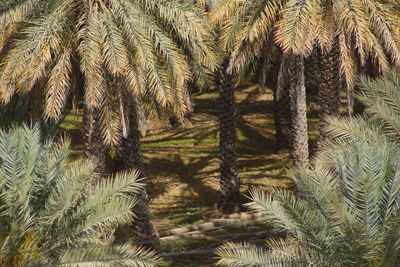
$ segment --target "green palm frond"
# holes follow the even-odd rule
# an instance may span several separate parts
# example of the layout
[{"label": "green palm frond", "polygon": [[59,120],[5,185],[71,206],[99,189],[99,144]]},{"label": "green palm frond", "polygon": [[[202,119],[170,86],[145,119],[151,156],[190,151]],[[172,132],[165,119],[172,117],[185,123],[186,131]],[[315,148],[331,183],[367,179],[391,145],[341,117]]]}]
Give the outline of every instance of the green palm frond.
[{"label": "green palm frond", "polygon": [[245,243],[238,243],[240,244],[232,243],[227,243],[222,246],[218,248],[215,252],[220,258],[217,264],[219,266],[267,266],[272,262],[265,256],[269,254],[265,248],[259,248],[253,245]]},{"label": "green palm frond", "polygon": [[398,91],[400,87],[400,75],[395,71],[386,73],[383,79],[374,81],[364,77],[361,81],[361,93],[358,97],[363,104],[367,106],[366,111],[367,112],[375,117],[384,124],[384,130],[388,135],[400,136],[400,112],[399,108],[400,102],[400,94]]},{"label": "green palm frond", "polygon": [[60,258],[60,266],[130,266],[151,267],[160,262],[159,258],[152,252],[146,251],[146,250],[128,245],[122,245],[124,246],[102,247],[79,249],[70,249],[64,252]]},{"label": "green palm frond", "polygon": [[400,236],[395,233],[398,229],[398,217],[400,213],[400,181],[399,148],[395,142],[381,134],[381,142],[369,142],[358,135],[354,136],[349,134],[342,143],[338,142],[325,145],[327,149],[316,155],[314,167],[308,170],[291,170],[289,174],[297,187],[297,194],[283,189],[270,189],[267,193],[256,189],[251,192],[252,202],[246,205],[252,210],[261,213],[266,222],[275,228],[288,234],[288,238],[279,240],[269,240],[264,249],[247,244],[226,244],[215,251],[220,258],[219,263],[223,266],[250,266],[254,265],[265,266],[329,266],[368,266],[372,262],[377,266],[396,266],[400,263],[399,252]]},{"label": "green palm frond", "polygon": [[328,130],[332,137],[330,142],[342,144],[355,138],[359,140],[373,144],[380,145],[388,141],[399,143],[400,125],[400,113],[399,109],[400,101],[400,96],[399,92],[400,84],[400,74],[395,70],[385,73],[384,78],[377,80],[373,80],[366,78],[362,78],[360,84],[361,91],[357,97],[366,107],[366,115],[349,118],[331,118],[327,120],[329,121]]},{"label": "green palm frond", "polygon": [[160,259],[152,252],[128,245],[112,246],[114,231],[120,226],[131,222],[134,217],[133,209],[138,201],[136,197],[143,188],[136,171],[126,172],[95,182],[94,165],[90,162],[70,162],[68,139],[55,145],[50,139],[44,143],[38,127],[31,128],[25,126],[7,131],[0,131],[0,246],[1,253],[0,260],[1,265],[22,265],[31,264],[47,266],[52,263],[70,266],[86,266],[91,263],[102,266],[154,266]]}]

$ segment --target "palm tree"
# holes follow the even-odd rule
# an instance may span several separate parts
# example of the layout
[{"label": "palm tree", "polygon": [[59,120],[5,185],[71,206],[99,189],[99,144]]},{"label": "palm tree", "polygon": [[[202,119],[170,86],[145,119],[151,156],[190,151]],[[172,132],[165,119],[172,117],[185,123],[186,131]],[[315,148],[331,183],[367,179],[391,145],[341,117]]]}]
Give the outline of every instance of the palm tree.
[{"label": "palm tree", "polygon": [[[333,140],[344,141],[355,137],[371,143],[379,144],[381,138],[388,138],[397,143],[400,139],[400,113],[398,109],[400,102],[400,75],[399,71],[393,70],[384,74],[384,78],[375,80],[365,77],[362,78],[360,84],[360,93],[356,96],[361,103],[365,106],[365,114],[356,116],[349,118],[332,117],[328,119],[329,124],[326,130]],[[376,129],[380,129],[379,133]]]},{"label": "palm tree", "polygon": [[0,264],[4,266],[25,266],[29,265],[42,266],[54,265],[83,266],[96,263],[103,266],[155,266],[159,259],[154,253],[128,244],[113,245],[113,233],[118,226],[128,223],[134,219],[133,211],[138,201],[137,195],[143,190],[144,185],[138,178],[138,173],[133,171],[121,173],[92,184],[95,177],[95,164],[87,161],[70,161],[69,140],[54,144],[53,140],[41,141],[42,137],[38,127],[30,128],[23,126],[6,131],[0,131],[0,203],[1,208],[0,221]]},{"label": "palm tree", "polygon": [[[180,1],[134,0],[125,1],[117,0],[104,1],[70,0],[55,1],[39,0],[23,0],[18,2],[8,1],[0,10],[0,24],[5,26],[0,35],[0,98],[3,103],[8,103],[16,93],[27,93],[41,80],[47,81],[43,92],[44,104],[44,118],[57,120],[72,91],[83,91],[85,110],[84,114],[85,148],[84,155],[86,159],[96,160],[99,172],[104,171],[104,144],[119,144],[123,147],[128,141],[135,145],[139,140],[133,140],[137,135],[128,131],[137,123],[128,119],[136,117],[126,112],[135,110],[130,107],[132,98],[142,99],[148,95],[161,107],[171,110],[179,116],[185,113],[185,86],[192,73],[200,81],[202,71],[208,67],[212,69],[216,66],[216,59],[209,28],[202,10],[191,4]],[[125,165],[123,170],[138,166]],[[141,201],[148,206],[147,200]],[[74,83],[79,88],[74,89]]]},{"label": "palm tree", "polygon": [[385,266],[398,266],[400,262],[399,234],[400,198],[400,168],[398,156],[400,151],[396,144],[387,139],[383,138],[379,144],[373,144],[354,138],[347,143],[332,146],[317,157],[315,167],[308,170],[293,171],[291,175],[298,189],[298,196],[290,190],[282,189],[272,189],[268,193],[256,190],[251,193],[252,202],[248,205],[250,209],[263,213],[266,222],[287,233],[287,238],[273,238],[267,241],[267,247],[259,247],[246,243],[237,244],[233,243],[226,244],[217,249],[216,253],[220,258],[218,266]]},{"label": "palm tree", "polygon": [[[86,115],[100,116],[101,134],[106,143],[116,143],[126,127],[120,107],[123,103],[120,96],[132,94],[138,97],[144,94],[145,90],[151,91],[161,105],[165,107],[171,106],[176,113],[182,113],[185,109],[183,93],[185,83],[190,77],[191,72],[195,65],[214,67],[216,63],[208,28],[201,10],[187,4],[174,1],[169,3],[155,0],[107,1],[75,1],[67,0],[54,2],[25,0],[14,4],[10,3],[0,14],[0,20],[5,27],[1,35],[4,40],[0,48],[2,52],[1,83],[1,98],[4,103],[9,102],[15,93],[30,91],[42,78],[49,78],[46,84],[44,116],[49,119],[58,118],[71,92],[73,72],[80,72],[87,109]],[[36,23],[22,23],[28,19]],[[122,82],[128,86],[118,86]]]},{"label": "palm tree", "polygon": [[[340,80],[337,76],[344,76],[349,92],[353,88],[356,75],[356,64],[363,66],[368,62],[367,58],[371,58],[378,70],[382,71],[388,68],[390,64],[400,65],[400,40],[397,28],[398,18],[394,12],[395,5],[389,1],[340,0],[336,1],[297,1],[279,0],[275,1],[223,0],[215,10],[213,16],[216,21],[225,21],[223,44],[233,50],[229,69],[233,71],[239,71],[260,56],[267,57],[263,53],[273,37],[279,46],[288,54],[309,56],[315,49],[316,45],[322,50],[320,85],[320,102],[323,106],[321,110],[321,140],[325,135],[324,128],[326,116],[336,114],[339,110],[339,98]],[[307,139],[302,135],[304,128],[299,132],[293,131],[293,142],[299,139]],[[302,147],[301,151],[306,151],[306,144],[293,144],[293,148]],[[294,118],[300,114],[292,114]],[[302,125],[306,125],[306,121],[302,121]],[[302,162],[295,162],[297,166]]]},{"label": "palm tree", "polygon": [[[270,56],[267,51],[273,51],[269,48],[273,45],[272,39],[275,33],[275,28],[281,16],[287,1],[283,0],[277,1],[247,1],[223,0],[214,10],[212,17],[213,21],[220,23],[222,31],[222,47],[232,52],[231,59],[229,64],[228,71],[232,73],[237,73],[253,63],[260,56],[268,58]],[[304,76],[304,60],[301,53],[293,53],[289,52],[284,55],[287,59],[281,61],[289,67],[292,76],[288,77],[283,77],[283,79],[290,79],[289,93],[290,105],[290,116],[293,123],[291,129],[291,150],[295,166],[307,167],[308,161],[308,146],[307,123],[305,112],[306,107]],[[284,124],[283,120],[277,124]],[[292,75],[300,75],[295,77]]]},{"label": "palm tree", "polygon": [[229,214],[239,212],[240,208],[239,200],[240,192],[240,183],[237,172],[237,154],[236,131],[236,115],[235,88],[234,79],[232,75],[227,72],[228,63],[228,59],[225,59],[217,74],[216,82],[219,93],[219,104],[220,108],[219,117],[220,124],[219,133],[219,145],[221,162],[220,167],[221,176],[220,179],[220,202],[218,203],[218,207],[221,212],[225,214]]},{"label": "palm tree", "polygon": [[291,123],[290,100],[289,93],[290,85],[290,81],[288,80],[289,72],[287,63],[288,59],[286,55],[282,55],[279,67],[279,69],[276,73],[278,74],[276,88],[274,91],[274,116],[276,133],[277,151],[283,150],[289,148],[290,143],[291,129]]},{"label": "palm tree", "polygon": [[288,1],[278,25],[276,42],[287,52],[300,53],[306,55],[311,54],[317,43],[321,50],[320,97],[321,108],[320,119],[320,144],[326,137],[325,126],[327,116],[339,114],[341,79],[346,80],[348,90],[352,91],[357,73],[357,68],[368,66],[380,74],[388,69],[391,65],[400,66],[400,35],[398,31],[398,17],[395,12],[395,3],[388,1],[341,0],[333,1]]},{"label": "palm tree", "polygon": [[307,168],[309,163],[308,158],[309,158],[308,137],[307,113],[306,94],[304,70],[304,57],[301,55],[290,55],[287,60],[290,62],[288,64],[290,80],[289,97],[290,101],[291,133],[291,139],[292,155],[295,167],[302,168]]}]

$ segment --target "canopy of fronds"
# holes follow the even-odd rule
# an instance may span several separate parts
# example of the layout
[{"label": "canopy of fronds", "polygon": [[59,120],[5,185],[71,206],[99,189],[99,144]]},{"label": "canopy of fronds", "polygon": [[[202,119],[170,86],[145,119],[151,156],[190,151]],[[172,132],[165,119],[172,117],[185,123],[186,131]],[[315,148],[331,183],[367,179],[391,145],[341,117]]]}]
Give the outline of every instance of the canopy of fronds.
[{"label": "canopy of fronds", "polygon": [[138,0],[11,0],[0,2],[0,74],[0,101],[7,104],[16,93],[26,93],[36,85],[44,84],[44,116],[48,119],[57,119],[74,88],[75,83],[84,82],[85,104],[101,111],[104,138],[108,143],[117,141],[121,131],[121,117],[129,95],[149,99],[155,104],[172,110],[179,115],[183,114],[186,108],[184,98],[187,82],[191,79],[200,84],[207,83],[207,73],[216,66],[217,62],[213,39],[202,8],[186,1]]},{"label": "canopy of fronds", "polygon": [[384,79],[377,80],[363,79],[361,86],[362,92],[358,97],[366,107],[366,115],[350,118],[331,118],[329,127],[331,138],[324,144],[324,148],[314,160],[314,167],[306,171],[292,171],[291,175],[298,189],[297,195],[288,190],[276,189],[266,192],[254,190],[251,195],[253,202],[248,207],[264,214],[266,220],[276,228],[288,233],[288,239],[274,239],[267,242],[268,249],[247,244],[228,243],[217,250],[217,254],[221,257],[219,263],[222,266],[311,266],[383,266],[400,266],[400,151],[399,147],[400,133],[400,74],[394,70],[385,74]]},{"label": "canopy of fronds", "polygon": [[400,151],[398,147],[384,138],[379,145],[372,145],[354,138],[347,146],[337,146],[319,157],[314,168],[304,171],[294,171],[291,175],[298,189],[297,195],[291,191],[283,189],[273,189],[267,192],[255,190],[251,193],[252,202],[247,206],[253,210],[263,213],[266,221],[277,229],[287,232],[288,238],[268,240],[264,248],[244,243],[240,244],[228,243],[217,249],[220,266],[386,266],[399,266],[400,261]]},{"label": "canopy of fronds", "polygon": [[365,77],[361,79],[360,88],[360,93],[356,96],[365,107],[364,114],[348,118],[330,118],[328,129],[332,138],[331,143],[342,144],[353,138],[357,138],[366,142],[373,144],[380,144],[381,140],[386,138],[397,144],[400,144],[400,71],[393,70],[384,74],[384,78],[375,80]]},{"label": "canopy of fronds", "polygon": [[53,265],[70,266],[155,266],[158,260],[154,253],[129,245],[112,246],[114,231],[118,226],[132,222],[134,216],[132,210],[137,202],[136,196],[142,188],[136,172],[121,173],[93,184],[94,166],[89,162],[76,161],[71,163],[69,157],[69,141],[53,144],[50,140],[43,143],[38,128],[19,127],[6,132],[0,130],[0,266],[48,266]]},{"label": "canopy of fronds", "polygon": [[329,51],[334,43],[339,46],[341,65],[341,70],[350,86],[354,83],[356,69],[357,65],[366,65],[368,57],[379,70],[387,70],[391,64],[400,66],[400,44],[399,25],[400,19],[396,10],[400,6],[398,0],[390,1],[382,0],[376,1],[366,0],[252,0],[221,0],[212,13],[212,22],[220,25],[222,33],[221,43],[224,48],[232,51],[230,71],[238,71],[250,64],[258,57],[265,56],[266,51],[270,51],[270,46],[275,42],[287,53],[309,55],[316,46],[320,46],[323,52]]}]

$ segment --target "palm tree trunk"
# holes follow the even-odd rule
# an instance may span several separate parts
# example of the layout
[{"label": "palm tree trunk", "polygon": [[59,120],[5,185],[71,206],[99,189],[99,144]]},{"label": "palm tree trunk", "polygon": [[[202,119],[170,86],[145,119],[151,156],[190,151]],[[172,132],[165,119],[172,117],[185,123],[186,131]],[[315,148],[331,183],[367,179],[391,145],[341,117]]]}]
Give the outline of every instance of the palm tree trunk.
[{"label": "palm tree trunk", "polygon": [[261,58],[261,63],[259,77],[259,94],[263,94],[265,90],[267,78],[267,75],[269,71],[269,61],[268,57],[265,56]]},{"label": "palm tree trunk", "polygon": [[144,107],[144,103],[141,101],[136,99],[135,104],[137,112],[138,124],[138,129],[141,135],[141,137],[145,137],[147,134],[148,129],[148,125],[146,113]]},{"label": "palm tree trunk", "polygon": [[318,77],[318,56],[317,49],[314,49],[314,50],[311,55],[306,58],[305,59],[305,83],[307,95],[311,96],[311,98],[316,98],[318,95],[319,90]]},{"label": "palm tree trunk", "polygon": [[102,139],[101,134],[100,113],[98,109],[89,108],[85,105],[83,117],[84,143],[84,159],[89,160],[95,163],[95,172],[99,177],[105,174],[105,146]]},{"label": "palm tree trunk", "polygon": [[320,107],[319,129],[320,133],[317,146],[320,148],[321,144],[326,141],[327,137],[326,125],[326,121],[327,117],[339,114],[340,100],[341,81],[340,77],[339,64],[339,49],[336,41],[333,45],[331,50],[325,54],[322,54],[321,62],[320,89],[319,95]]},{"label": "palm tree trunk", "polygon": [[138,206],[135,210],[137,216],[133,225],[128,227],[132,229],[133,227],[133,231],[122,230],[123,233],[132,233],[134,238],[135,238],[144,246],[158,250],[160,249],[159,237],[151,221],[149,206],[149,199],[146,187],[146,181],[143,170],[142,157],[140,145],[140,132],[138,128],[138,121],[137,110],[135,106],[135,100],[133,99],[129,102],[127,111],[129,115],[129,126],[128,135],[122,138],[116,149],[115,167],[116,171],[120,171],[132,169],[137,169],[140,173],[141,182],[145,183],[145,187],[140,196],[140,202]]},{"label": "palm tree trunk", "polygon": [[307,168],[309,163],[308,133],[307,116],[306,94],[304,72],[304,58],[300,55],[291,55],[289,59],[290,88],[290,98],[291,120],[292,121],[291,128],[291,151],[295,167],[302,168]]},{"label": "palm tree trunk", "polygon": [[185,102],[187,110],[186,109],[185,117],[186,119],[190,119],[192,115],[193,111],[193,107],[192,102],[190,89],[188,84],[187,87],[185,91],[184,98],[185,96]]},{"label": "palm tree trunk", "polygon": [[237,212],[240,210],[239,198],[240,194],[240,183],[237,174],[237,156],[236,133],[236,118],[235,89],[232,76],[227,72],[228,62],[227,58],[218,72],[217,82],[219,93],[220,117],[220,143],[219,143],[221,163],[220,164],[221,173],[220,182],[220,201],[218,207],[223,214],[229,214]]},{"label": "palm tree trunk", "polygon": [[276,80],[276,76],[270,76],[274,74],[275,73],[270,73],[270,69],[272,64],[270,63],[273,59],[273,50],[274,44],[273,39],[273,31],[271,31],[268,41],[263,48],[261,52],[262,57],[261,58],[261,64],[259,72],[259,92],[260,94],[264,93],[265,87],[268,79]]},{"label": "palm tree trunk", "polygon": [[[275,67],[277,69],[276,73],[272,73],[273,76],[277,76],[277,81],[276,85],[274,89],[274,114],[276,134],[277,150],[278,151],[290,148],[289,147],[290,137],[290,129],[291,121],[290,110],[290,106],[289,89],[290,85],[288,71],[288,65],[289,61],[286,55],[282,55],[281,58],[280,67]],[[272,70],[274,70],[273,66]]]},{"label": "palm tree trunk", "polygon": [[32,91],[31,93],[30,112],[30,121],[33,125],[34,124],[38,123],[41,119],[42,111],[42,102],[43,104],[42,97],[42,84],[41,82],[37,82],[34,86]]}]

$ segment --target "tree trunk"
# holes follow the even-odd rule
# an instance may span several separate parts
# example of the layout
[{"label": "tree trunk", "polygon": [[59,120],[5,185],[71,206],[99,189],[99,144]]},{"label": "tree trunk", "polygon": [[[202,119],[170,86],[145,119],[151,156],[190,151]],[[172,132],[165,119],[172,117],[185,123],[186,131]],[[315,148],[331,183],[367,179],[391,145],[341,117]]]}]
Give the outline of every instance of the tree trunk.
[{"label": "tree trunk", "polygon": [[289,147],[290,137],[290,126],[291,124],[290,107],[289,88],[290,86],[288,68],[288,58],[286,55],[282,55],[280,65],[280,67],[273,67],[272,70],[277,69],[275,73],[271,74],[277,78],[277,82],[274,91],[274,114],[276,134],[277,150],[278,151],[290,148]]},{"label": "tree trunk", "polygon": [[144,107],[144,103],[140,100],[136,99],[135,102],[136,109],[137,113],[138,127],[138,129],[141,135],[141,137],[145,137],[147,135],[148,127],[148,123],[146,113]]},{"label": "tree trunk", "polygon": [[267,78],[267,75],[269,71],[269,61],[268,57],[265,56],[261,58],[261,63],[259,77],[259,94],[263,94],[265,90]]},{"label": "tree trunk", "polygon": [[190,89],[188,83],[186,88],[184,96],[185,98],[185,102],[187,109],[185,114],[185,118],[188,119],[190,119],[192,115],[193,111],[193,108]]},{"label": "tree trunk", "polygon": [[307,168],[309,163],[308,135],[307,114],[306,96],[304,72],[304,58],[300,55],[291,55],[289,59],[290,89],[290,99],[291,119],[292,123],[291,128],[291,151],[295,167],[300,168]]},{"label": "tree trunk", "polygon": [[330,51],[322,55],[321,62],[320,88],[319,97],[320,106],[319,125],[319,131],[320,133],[317,146],[320,148],[321,144],[326,141],[327,137],[326,125],[326,121],[327,117],[335,115],[339,115],[341,83],[339,65],[339,49],[336,41],[332,47]]},{"label": "tree trunk", "polygon": [[273,31],[271,31],[269,35],[268,41],[264,46],[261,52],[262,57],[261,58],[261,64],[259,72],[259,93],[262,94],[264,93],[265,87],[268,79],[276,80],[276,76],[271,77],[270,70],[271,66],[271,62],[273,59],[274,54],[273,53],[274,44],[273,39]]},{"label": "tree trunk", "polygon": [[240,208],[239,198],[240,194],[240,183],[237,174],[237,162],[236,127],[236,108],[234,90],[235,90],[233,78],[227,71],[228,63],[228,59],[226,59],[218,72],[217,82],[219,93],[220,117],[220,145],[219,143],[221,161],[220,166],[221,171],[220,184],[220,201],[218,207],[223,214],[229,214],[238,212]]},{"label": "tree trunk", "polygon": [[[133,98],[129,103],[126,112],[129,112],[129,129],[127,138],[123,137],[117,147],[115,162],[116,171],[120,171],[132,169],[137,169],[140,173],[141,182],[145,184],[145,186],[140,196],[140,202],[135,209],[136,216],[137,216],[133,225],[125,227],[118,232],[129,235],[133,233],[133,237],[137,239],[137,241],[146,247],[158,250],[160,249],[159,237],[151,221],[149,206],[149,199],[146,187],[146,182],[143,170],[142,158],[140,144],[140,132],[138,128],[138,121],[137,110],[135,106],[135,101]],[[133,231],[126,228],[134,229]],[[122,237],[127,239],[127,236]]]},{"label": "tree trunk", "polygon": [[100,113],[98,109],[89,108],[85,105],[83,117],[84,144],[84,159],[93,161],[95,164],[95,172],[99,177],[105,174],[105,146],[101,134]]},{"label": "tree trunk", "polygon": [[42,97],[42,87],[43,83],[39,81],[34,86],[31,92],[30,111],[30,122],[33,124],[39,123],[41,119],[42,113],[42,102],[43,104]]},{"label": "tree trunk", "polygon": [[305,59],[305,81],[306,91],[308,96],[313,99],[318,97],[319,88],[318,79],[318,56],[317,49],[314,49],[314,50],[311,55],[306,58]]}]

